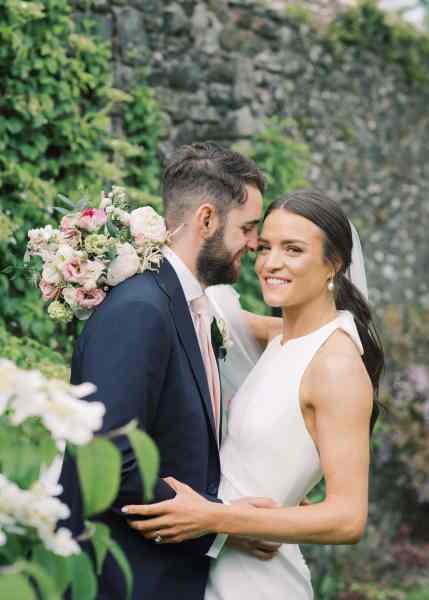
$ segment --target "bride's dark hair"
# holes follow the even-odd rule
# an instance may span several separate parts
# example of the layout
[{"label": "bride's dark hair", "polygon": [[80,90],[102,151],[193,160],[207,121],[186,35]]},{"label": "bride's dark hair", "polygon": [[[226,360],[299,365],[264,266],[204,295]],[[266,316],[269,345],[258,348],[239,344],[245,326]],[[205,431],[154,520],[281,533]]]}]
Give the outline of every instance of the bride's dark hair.
[{"label": "bride's dark hair", "polygon": [[363,361],[372,383],[374,392],[374,402],[370,425],[372,431],[380,411],[379,394],[379,384],[384,365],[384,354],[382,344],[376,329],[368,303],[361,293],[346,276],[351,263],[353,243],[352,230],[348,219],[339,204],[317,190],[310,189],[296,191],[289,194],[284,198],[274,201],[268,208],[264,216],[264,221],[270,213],[277,209],[282,209],[310,220],[322,230],[325,235],[324,251],[325,259],[331,263],[337,272],[334,279],[335,293],[335,303],[338,310],[348,310],[353,314],[364,350]]}]

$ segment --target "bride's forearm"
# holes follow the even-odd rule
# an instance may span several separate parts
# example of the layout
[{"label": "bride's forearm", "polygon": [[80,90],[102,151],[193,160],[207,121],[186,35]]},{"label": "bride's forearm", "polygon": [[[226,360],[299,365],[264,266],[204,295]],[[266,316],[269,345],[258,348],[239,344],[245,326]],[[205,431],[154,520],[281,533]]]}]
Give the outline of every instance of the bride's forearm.
[{"label": "bride's forearm", "polygon": [[233,535],[244,536],[285,543],[348,544],[356,543],[362,537],[366,520],[366,510],[351,510],[345,501],[339,502],[324,502],[307,506],[286,507],[271,509],[264,509],[241,505],[221,506],[213,526],[215,532]]}]

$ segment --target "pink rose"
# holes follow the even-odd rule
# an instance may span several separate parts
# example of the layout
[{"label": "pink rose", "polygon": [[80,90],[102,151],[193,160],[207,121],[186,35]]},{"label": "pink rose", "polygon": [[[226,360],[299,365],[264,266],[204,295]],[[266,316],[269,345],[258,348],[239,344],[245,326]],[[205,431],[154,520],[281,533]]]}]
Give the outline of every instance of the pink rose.
[{"label": "pink rose", "polygon": [[46,280],[42,279],[39,284],[39,287],[42,293],[43,300],[46,301],[52,300],[58,296],[60,291],[60,288],[59,288],[53,284],[46,281]]},{"label": "pink rose", "polygon": [[76,227],[76,223],[77,217],[74,215],[65,215],[62,220],[60,226],[61,236],[62,240],[76,250],[81,243],[82,236],[80,231]]},{"label": "pink rose", "polygon": [[63,276],[66,281],[81,284],[87,291],[97,287],[98,280],[102,274],[104,269],[104,264],[100,261],[96,260],[82,261],[79,256],[75,256],[63,266]]},{"label": "pink rose", "polygon": [[106,213],[104,209],[94,209],[90,208],[86,209],[79,214],[76,221],[76,225],[82,229],[92,232],[97,230],[107,222],[107,218]]},{"label": "pink rose", "polygon": [[64,279],[69,282],[80,283],[80,279],[82,275],[83,267],[81,259],[79,256],[76,256],[64,264],[62,270]]},{"label": "pink rose", "polygon": [[90,290],[86,290],[83,288],[79,288],[76,292],[76,303],[82,308],[87,309],[91,309],[97,306],[102,303],[105,298],[106,294],[102,289],[98,288],[94,288]]}]

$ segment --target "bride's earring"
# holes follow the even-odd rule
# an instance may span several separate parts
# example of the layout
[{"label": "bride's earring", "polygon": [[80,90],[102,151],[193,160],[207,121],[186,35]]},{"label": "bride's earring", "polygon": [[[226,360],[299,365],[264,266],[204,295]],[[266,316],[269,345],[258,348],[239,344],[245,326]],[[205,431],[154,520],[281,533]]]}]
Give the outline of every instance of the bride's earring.
[{"label": "bride's earring", "polygon": [[334,292],[335,288],[334,281],[333,283],[333,278],[331,278],[328,283],[328,285],[327,287],[329,292]]}]

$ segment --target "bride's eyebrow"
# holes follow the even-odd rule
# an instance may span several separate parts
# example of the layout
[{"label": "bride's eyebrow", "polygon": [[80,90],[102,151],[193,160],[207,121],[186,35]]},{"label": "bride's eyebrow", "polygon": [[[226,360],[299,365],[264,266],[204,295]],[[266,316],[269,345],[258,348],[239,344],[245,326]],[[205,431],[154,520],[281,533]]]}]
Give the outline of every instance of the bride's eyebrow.
[{"label": "bride's eyebrow", "polygon": [[[308,243],[303,240],[297,239],[283,239],[285,240],[281,240],[281,244],[297,244],[308,245]],[[259,236],[258,241],[260,243],[270,243],[269,241]]]}]

